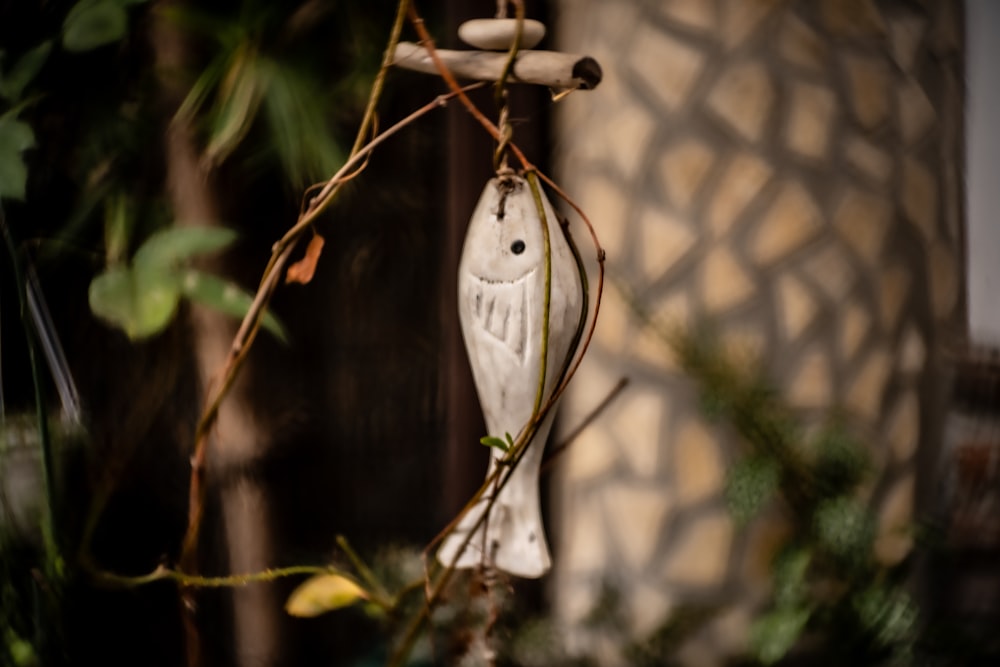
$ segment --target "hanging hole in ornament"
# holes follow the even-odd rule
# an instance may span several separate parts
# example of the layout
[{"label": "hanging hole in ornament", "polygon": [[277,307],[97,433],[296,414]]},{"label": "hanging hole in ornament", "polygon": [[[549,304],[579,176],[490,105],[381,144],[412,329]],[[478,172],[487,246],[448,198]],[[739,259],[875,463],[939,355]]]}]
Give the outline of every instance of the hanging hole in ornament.
[{"label": "hanging hole in ornament", "polygon": [[524,241],[520,240],[515,240],[511,245],[511,250],[515,255],[519,255],[523,253],[526,247]]}]

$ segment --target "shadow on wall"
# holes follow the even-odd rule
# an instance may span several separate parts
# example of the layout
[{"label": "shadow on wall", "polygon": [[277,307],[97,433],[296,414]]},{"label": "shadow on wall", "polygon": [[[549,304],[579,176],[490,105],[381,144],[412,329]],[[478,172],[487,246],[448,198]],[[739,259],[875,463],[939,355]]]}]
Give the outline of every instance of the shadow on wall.
[{"label": "shadow on wall", "polygon": [[[681,664],[715,664],[759,646],[762,623],[791,641],[814,628],[816,617],[779,605],[774,581],[790,542],[820,529],[794,516],[811,505],[795,500],[738,529],[727,510],[726,490],[741,475],[768,480],[772,467],[740,473],[748,426],[736,419],[711,427],[690,376],[654,331],[674,332],[710,322],[721,340],[766,375],[811,443],[833,415],[865,446],[872,471],[849,497],[866,509],[828,515],[872,519],[872,554],[887,567],[913,561],[911,521],[931,505],[954,354],[966,338],[963,275],[963,7],[961,3],[789,2],[675,2],[659,5],[577,1],[560,3],[559,48],[586,49],[605,66],[606,78],[593,94],[568,99],[558,107],[556,151],[559,177],[596,222],[618,290],[607,295],[593,353],[563,410],[570,424],[624,375],[633,381],[627,393],[572,447],[556,487],[560,540],[553,589],[556,610],[575,652],[600,651],[608,665],[621,658],[620,650],[587,634],[586,621],[608,579],[618,587],[627,636],[648,639],[678,608],[703,603],[723,609],[674,654]],[[808,557],[805,572],[816,574],[817,563]]]}]

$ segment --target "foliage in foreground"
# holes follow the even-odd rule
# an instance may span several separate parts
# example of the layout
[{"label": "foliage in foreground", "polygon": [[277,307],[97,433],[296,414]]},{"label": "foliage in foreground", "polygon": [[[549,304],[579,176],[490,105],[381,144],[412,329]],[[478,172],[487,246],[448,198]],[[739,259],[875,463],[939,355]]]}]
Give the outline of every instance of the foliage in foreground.
[{"label": "foliage in foreground", "polygon": [[[3,284],[16,281],[19,298],[41,297],[25,288],[27,277],[52,269],[54,284],[82,263],[90,286],[82,295],[112,340],[119,331],[138,346],[164,333],[188,300],[239,318],[246,314],[253,298],[242,287],[210,270],[204,260],[231,247],[238,237],[225,220],[180,220],[172,209],[165,175],[170,159],[163,138],[181,123],[191,126],[206,182],[214,182],[225,169],[227,186],[269,178],[283,196],[332,173],[345,160],[336,125],[357,115],[381,40],[368,40],[370,9],[358,10],[334,2],[267,3],[245,0],[230,3],[160,2],[133,0],[17,1],[0,8],[0,214],[4,235]],[[71,498],[57,472],[65,458],[44,392],[48,384],[41,349],[53,341],[54,329],[22,302],[20,306],[31,363],[31,386],[10,393],[33,395],[38,414],[23,420],[5,411],[3,391],[0,400],[0,664],[52,666],[68,662],[63,633],[83,588],[89,594],[95,583],[89,541],[132,453],[127,437],[109,454],[87,444],[73,454],[74,478]],[[158,30],[174,31],[183,62],[163,67],[158,50],[165,42]],[[287,334],[275,315],[264,312],[261,325],[281,340]],[[13,520],[24,495],[32,510]],[[10,357],[8,339],[1,348]]]},{"label": "foliage in foreground", "polygon": [[863,496],[862,484],[875,472],[867,444],[856,438],[839,416],[829,414],[826,423],[812,429],[788,407],[754,364],[741,363],[712,336],[697,332],[670,338],[683,368],[698,385],[703,411],[709,419],[730,425],[739,435],[746,449],[729,472],[725,489],[726,502],[736,522],[746,525],[777,501],[792,530],[772,563],[772,597],[768,608],[752,623],[751,642],[754,657],[764,664],[772,664],[797,650],[806,650],[831,664],[876,664],[908,661],[913,651],[918,609],[907,588],[905,563],[892,567],[881,564],[875,556],[876,519]]}]

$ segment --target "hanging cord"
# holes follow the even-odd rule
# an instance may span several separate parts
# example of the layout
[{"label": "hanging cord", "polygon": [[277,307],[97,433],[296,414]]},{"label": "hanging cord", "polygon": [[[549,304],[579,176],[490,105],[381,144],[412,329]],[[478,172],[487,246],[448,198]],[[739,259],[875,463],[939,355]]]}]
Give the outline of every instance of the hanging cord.
[{"label": "hanging cord", "polygon": [[513,136],[513,129],[510,123],[508,99],[508,93],[506,88],[501,88],[498,97],[500,101],[497,127],[501,136],[494,153],[493,163],[494,171],[499,175],[506,175],[514,172],[508,165],[508,148]]},{"label": "hanging cord", "polygon": [[[494,101],[498,110],[498,123],[499,137],[497,147],[494,154],[493,166],[497,174],[502,175],[513,173],[508,164],[508,148],[511,142],[513,134],[513,129],[510,123],[509,100],[507,85],[507,81],[513,69],[522,37],[525,15],[524,4],[522,0],[515,0],[513,4],[516,21],[515,33],[508,54],[507,60],[495,87]],[[508,11],[508,0],[497,0],[497,19],[506,18]]]}]

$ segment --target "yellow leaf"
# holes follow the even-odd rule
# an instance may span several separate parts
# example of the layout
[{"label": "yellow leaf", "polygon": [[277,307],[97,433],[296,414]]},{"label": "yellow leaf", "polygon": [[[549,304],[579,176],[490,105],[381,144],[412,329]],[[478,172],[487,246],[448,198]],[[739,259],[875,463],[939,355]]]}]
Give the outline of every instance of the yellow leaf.
[{"label": "yellow leaf", "polygon": [[323,613],[348,606],[360,600],[367,600],[369,596],[367,592],[351,579],[338,574],[323,574],[311,577],[296,588],[289,597],[285,609],[290,615],[300,617],[314,617]]}]

